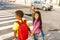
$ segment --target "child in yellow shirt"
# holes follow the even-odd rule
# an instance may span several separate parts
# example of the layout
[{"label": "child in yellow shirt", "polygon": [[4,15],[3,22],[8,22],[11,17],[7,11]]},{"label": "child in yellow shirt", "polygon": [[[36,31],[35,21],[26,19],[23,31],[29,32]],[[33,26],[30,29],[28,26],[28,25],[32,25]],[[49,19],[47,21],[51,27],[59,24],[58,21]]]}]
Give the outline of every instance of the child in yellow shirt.
[{"label": "child in yellow shirt", "polygon": [[[14,40],[18,40],[18,30],[19,24],[16,22],[14,22],[13,26],[14,36]],[[20,10],[18,10],[15,12],[17,21],[21,22],[22,24],[22,19],[24,15],[24,13]],[[26,24],[28,25],[27,21]]]}]

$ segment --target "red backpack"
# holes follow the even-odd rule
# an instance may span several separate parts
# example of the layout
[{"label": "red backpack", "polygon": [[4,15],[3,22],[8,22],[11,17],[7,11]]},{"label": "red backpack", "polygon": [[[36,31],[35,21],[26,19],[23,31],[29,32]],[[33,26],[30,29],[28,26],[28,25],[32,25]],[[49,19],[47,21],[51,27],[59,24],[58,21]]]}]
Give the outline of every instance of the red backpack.
[{"label": "red backpack", "polygon": [[26,40],[28,37],[28,27],[26,23],[26,21],[25,19],[22,23],[18,21],[16,22],[19,24],[18,33],[18,40]]}]

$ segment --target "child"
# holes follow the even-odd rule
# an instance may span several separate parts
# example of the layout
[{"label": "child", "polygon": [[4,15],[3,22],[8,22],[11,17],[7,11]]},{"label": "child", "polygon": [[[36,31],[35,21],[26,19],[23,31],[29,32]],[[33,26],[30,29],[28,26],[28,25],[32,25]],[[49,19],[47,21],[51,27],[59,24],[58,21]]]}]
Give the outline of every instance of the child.
[{"label": "child", "polygon": [[31,37],[33,35],[34,36],[34,40],[38,40],[38,36],[40,32],[40,29],[42,29],[42,26],[41,15],[39,11],[36,11],[34,16],[33,25],[33,29],[31,33]]},{"label": "child", "polygon": [[[25,32],[23,32],[24,31],[27,30],[26,32],[28,32],[28,29],[27,28],[28,28],[28,24],[27,23],[26,20],[23,21],[22,18],[23,18],[24,14],[21,10],[17,10],[15,13],[16,14],[16,19],[18,20],[16,22],[14,22],[14,27],[13,27],[13,30],[14,30],[14,40],[26,40],[27,38],[25,39],[22,36],[23,33],[25,33]],[[27,26],[23,28],[23,26]],[[27,36],[28,36],[28,33],[27,33]],[[21,31],[22,29],[23,31]],[[26,25],[25,22],[26,22]],[[24,30],[23,29],[24,29]],[[22,32],[23,32],[23,33]],[[25,36],[26,36],[26,35]]]}]

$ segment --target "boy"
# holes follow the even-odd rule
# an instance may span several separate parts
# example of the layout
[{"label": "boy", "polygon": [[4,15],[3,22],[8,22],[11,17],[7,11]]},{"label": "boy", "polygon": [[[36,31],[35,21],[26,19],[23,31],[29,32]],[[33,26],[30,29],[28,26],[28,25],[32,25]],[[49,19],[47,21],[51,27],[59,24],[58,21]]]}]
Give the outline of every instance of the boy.
[{"label": "boy", "polygon": [[[18,35],[20,24],[18,23],[23,23],[22,17],[23,19],[24,13],[20,10],[18,10],[14,13],[16,14],[16,18],[18,22],[14,22],[13,28],[14,34],[14,40],[19,40],[18,37],[20,35]],[[28,25],[26,21],[27,27]],[[23,25],[22,24],[22,26],[23,26]],[[30,29],[29,28],[29,30],[30,30]]]}]

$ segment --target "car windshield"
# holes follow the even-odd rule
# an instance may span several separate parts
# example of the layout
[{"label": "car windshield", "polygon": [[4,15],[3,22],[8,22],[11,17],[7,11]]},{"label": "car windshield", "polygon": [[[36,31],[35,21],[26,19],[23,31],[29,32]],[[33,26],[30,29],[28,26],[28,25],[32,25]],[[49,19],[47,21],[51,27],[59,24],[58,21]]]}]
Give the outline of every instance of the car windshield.
[{"label": "car windshield", "polygon": [[33,2],[36,3],[37,3],[37,1]]},{"label": "car windshield", "polygon": [[36,3],[40,4],[42,2],[38,1],[33,2]]}]

